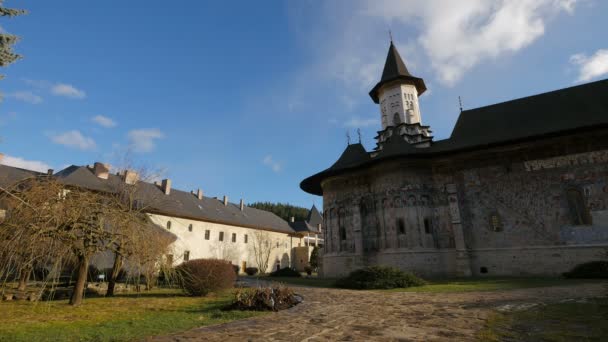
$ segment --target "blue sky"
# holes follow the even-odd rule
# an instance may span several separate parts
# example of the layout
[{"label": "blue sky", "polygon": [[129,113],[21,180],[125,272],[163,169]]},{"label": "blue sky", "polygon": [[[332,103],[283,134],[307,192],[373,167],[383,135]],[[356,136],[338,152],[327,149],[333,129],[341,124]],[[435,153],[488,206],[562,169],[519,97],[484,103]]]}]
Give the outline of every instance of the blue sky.
[{"label": "blue sky", "polygon": [[2,70],[6,77],[0,84],[4,99],[0,106],[0,152],[5,154],[4,163],[40,169],[106,162],[118,166],[128,163],[154,171],[161,170],[179,189],[190,190],[201,187],[207,196],[229,196],[232,201],[283,201],[307,207],[323,200],[299,190],[300,180],[333,164],[345,147],[347,129],[354,138],[361,127],[365,147],[373,149],[375,132],[381,127],[378,110],[367,94],[379,78],[389,44],[388,29],[392,30],[396,45],[413,75],[424,78],[430,91],[421,96],[422,121],[433,128],[436,139],[448,138],[458,115],[458,95],[467,109],[601,79],[608,75],[607,2],[596,0],[532,0],[510,1],[487,0],[439,1],[346,0],[326,1],[134,1],[11,1],[4,5],[30,10],[27,16],[0,20],[1,29],[21,36],[22,41],[14,48],[26,58]]}]

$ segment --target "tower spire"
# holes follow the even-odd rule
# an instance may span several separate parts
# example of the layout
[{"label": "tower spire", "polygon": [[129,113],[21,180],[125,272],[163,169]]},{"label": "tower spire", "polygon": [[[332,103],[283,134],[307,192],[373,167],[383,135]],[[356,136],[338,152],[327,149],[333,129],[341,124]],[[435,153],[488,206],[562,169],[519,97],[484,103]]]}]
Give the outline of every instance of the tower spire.
[{"label": "tower spire", "polygon": [[413,76],[408,70],[404,62],[396,48],[392,40],[392,33],[390,33],[391,39],[390,45],[380,82],[371,90],[369,94],[375,103],[379,103],[379,91],[382,86],[390,82],[400,80],[404,83],[408,83],[413,85],[416,87],[418,95],[420,95],[427,89],[423,79]]}]

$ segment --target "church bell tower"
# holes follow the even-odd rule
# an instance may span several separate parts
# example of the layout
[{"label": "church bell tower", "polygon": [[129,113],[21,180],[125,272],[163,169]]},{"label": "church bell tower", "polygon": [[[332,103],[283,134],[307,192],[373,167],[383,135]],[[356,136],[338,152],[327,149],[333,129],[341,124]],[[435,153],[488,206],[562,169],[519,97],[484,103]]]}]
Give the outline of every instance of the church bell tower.
[{"label": "church bell tower", "polygon": [[421,115],[418,98],[427,90],[423,79],[412,75],[408,70],[395,46],[391,40],[381,79],[374,87],[369,94],[373,101],[379,105],[382,127],[382,131],[379,132],[378,149],[382,148],[381,143],[391,135],[396,128],[398,133],[403,137],[405,141],[417,147],[429,147],[432,139],[430,128],[421,124]]}]

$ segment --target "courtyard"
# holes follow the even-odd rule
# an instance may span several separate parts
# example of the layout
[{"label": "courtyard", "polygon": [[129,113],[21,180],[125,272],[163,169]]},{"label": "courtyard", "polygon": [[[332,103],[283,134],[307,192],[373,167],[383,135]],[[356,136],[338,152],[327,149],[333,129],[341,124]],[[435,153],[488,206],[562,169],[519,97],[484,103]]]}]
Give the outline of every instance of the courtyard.
[{"label": "courtyard", "polygon": [[[481,281],[465,289],[443,285],[442,291],[432,286],[411,291],[358,291],[316,287],[295,287],[305,298],[303,303],[285,312],[195,329],[174,335],[150,338],[149,341],[372,341],[444,341],[448,340],[469,341],[491,341],[520,340],[530,332],[504,325],[508,320],[522,313],[529,313],[536,309],[558,305],[580,304],[585,315],[581,315],[583,324],[577,317],[549,317],[558,320],[560,327],[552,327],[553,331],[537,331],[541,336],[558,334],[559,338],[547,340],[563,341],[580,340],[598,341],[608,333],[606,324],[608,311],[606,300],[595,300],[607,295],[607,282],[566,282],[561,286],[555,283],[532,281],[517,281],[504,281],[501,289],[487,289]],[[565,335],[557,328],[567,330],[580,335]],[[492,287],[496,287],[496,282],[490,281]],[[530,341],[538,340],[532,335]],[[539,322],[544,317],[536,317]]]}]

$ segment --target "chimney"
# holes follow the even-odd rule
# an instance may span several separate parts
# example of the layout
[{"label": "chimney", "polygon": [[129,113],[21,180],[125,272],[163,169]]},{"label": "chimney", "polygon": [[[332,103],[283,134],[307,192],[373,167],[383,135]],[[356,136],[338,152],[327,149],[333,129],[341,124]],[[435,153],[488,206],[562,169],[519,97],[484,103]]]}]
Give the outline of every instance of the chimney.
[{"label": "chimney", "polygon": [[107,180],[109,176],[110,166],[109,164],[105,164],[100,162],[95,162],[93,167],[93,171],[95,175],[99,178]]},{"label": "chimney", "polygon": [[240,201],[240,210],[243,211],[244,211],[244,201],[242,198]]},{"label": "chimney", "polygon": [[161,184],[161,188],[165,195],[169,195],[171,190],[171,180],[169,179],[163,179]]},{"label": "chimney", "polygon": [[229,205],[228,204],[228,196],[224,195],[223,200],[224,207],[225,206]]},{"label": "chimney", "polygon": [[54,170],[52,169],[48,169],[47,171],[47,175],[50,176],[52,176],[54,172]]},{"label": "chimney", "polygon": [[322,225],[320,222],[317,226],[319,232],[323,231],[322,230]]},{"label": "chimney", "polygon": [[290,222],[293,223],[295,222],[295,217],[293,216],[291,217],[290,218]]},{"label": "chimney", "polygon": [[203,191],[199,188],[197,191],[197,198],[200,200],[204,199],[203,198]]},{"label": "chimney", "polygon": [[123,179],[127,185],[128,184],[133,185],[139,181],[139,175],[136,171],[130,170],[127,170],[123,171]]}]

